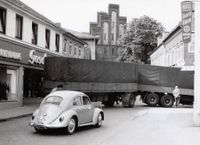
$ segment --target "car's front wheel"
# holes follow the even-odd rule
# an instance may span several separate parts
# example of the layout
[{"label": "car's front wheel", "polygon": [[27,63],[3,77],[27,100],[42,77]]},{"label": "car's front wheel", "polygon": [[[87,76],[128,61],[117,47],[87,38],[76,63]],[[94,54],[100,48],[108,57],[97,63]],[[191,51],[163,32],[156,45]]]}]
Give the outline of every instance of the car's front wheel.
[{"label": "car's front wheel", "polygon": [[66,128],[66,133],[70,135],[74,133],[76,128],[76,121],[75,117],[72,117],[69,122],[67,127]]},{"label": "car's front wheel", "polygon": [[96,127],[100,127],[102,124],[103,118],[102,113],[99,113],[97,117],[97,120]]}]

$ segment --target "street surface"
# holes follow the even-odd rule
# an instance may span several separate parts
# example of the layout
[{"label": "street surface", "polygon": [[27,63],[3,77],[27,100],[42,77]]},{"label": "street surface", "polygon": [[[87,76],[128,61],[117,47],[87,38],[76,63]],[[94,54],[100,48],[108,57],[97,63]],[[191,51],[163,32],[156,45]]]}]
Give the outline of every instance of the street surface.
[{"label": "street surface", "polygon": [[[200,140],[200,129],[198,128],[192,127],[191,122],[192,116],[186,113],[190,113],[192,108],[168,108],[152,107],[148,107],[143,104],[138,104],[133,108],[124,108],[120,106],[116,106],[111,108],[104,108],[105,116],[105,120],[101,128],[87,127],[83,127],[79,129],[72,135],[66,135],[63,131],[57,130],[52,131],[45,134],[40,134],[36,133],[34,129],[29,126],[30,117],[22,118],[8,121],[0,123],[0,145],[134,145],[191,145],[195,145],[199,144]],[[177,123],[180,118],[182,121]],[[196,134],[190,134],[190,132],[194,133]]]}]

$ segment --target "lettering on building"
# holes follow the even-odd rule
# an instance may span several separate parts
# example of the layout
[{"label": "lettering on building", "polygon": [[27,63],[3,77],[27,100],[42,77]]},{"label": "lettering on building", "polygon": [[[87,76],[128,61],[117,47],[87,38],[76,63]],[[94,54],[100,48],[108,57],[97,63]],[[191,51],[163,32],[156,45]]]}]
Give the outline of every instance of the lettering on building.
[{"label": "lettering on building", "polygon": [[22,58],[21,53],[16,52],[2,49],[0,47],[0,56],[3,57],[17,60],[21,60]]},{"label": "lettering on building", "polygon": [[29,63],[34,64],[44,65],[44,60],[47,55],[46,52],[43,56],[39,56],[35,54],[35,50],[31,50],[29,54]]}]

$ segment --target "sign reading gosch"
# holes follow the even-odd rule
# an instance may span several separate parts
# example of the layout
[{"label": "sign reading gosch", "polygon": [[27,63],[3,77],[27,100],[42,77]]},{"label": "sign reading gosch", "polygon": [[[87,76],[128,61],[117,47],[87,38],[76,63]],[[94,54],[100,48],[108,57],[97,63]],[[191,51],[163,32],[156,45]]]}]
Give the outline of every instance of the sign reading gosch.
[{"label": "sign reading gosch", "polygon": [[193,3],[190,1],[184,1],[181,3],[182,17],[182,38],[184,43],[189,43],[191,40],[192,23],[193,7]]}]

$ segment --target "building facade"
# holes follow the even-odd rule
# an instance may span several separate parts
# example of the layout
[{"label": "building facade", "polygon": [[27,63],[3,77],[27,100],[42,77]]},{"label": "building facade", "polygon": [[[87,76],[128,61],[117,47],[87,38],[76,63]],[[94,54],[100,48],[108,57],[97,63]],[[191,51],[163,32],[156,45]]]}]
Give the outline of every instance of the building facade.
[{"label": "building facade", "polygon": [[194,70],[194,33],[192,33],[191,40],[191,42],[187,43],[183,43],[182,36],[182,29],[181,24],[178,24],[165,38],[164,34],[161,40],[159,39],[158,47],[154,50],[150,57],[151,59],[151,63],[152,65],[167,66],[176,67],[180,67],[184,70]]},{"label": "building facade", "polygon": [[86,53],[88,54],[84,56],[88,56],[85,58],[88,59],[96,60],[96,46],[99,40],[99,36],[92,36],[91,34],[82,32],[78,32],[73,30],[66,29],[66,31],[67,31],[74,35],[80,39],[87,43],[87,45],[85,45],[85,53]]},{"label": "building facade", "polygon": [[108,11],[108,13],[104,12],[98,12],[97,15],[97,23],[92,22],[91,24],[90,22],[90,34],[94,36],[99,36],[99,40],[97,45],[96,48],[96,59],[99,60],[114,61],[118,56],[118,47],[119,49],[118,39],[125,33],[127,20],[126,21],[126,17],[123,17],[119,15],[119,5],[113,4],[109,4]]},{"label": "building facade", "polygon": [[72,34],[66,31],[59,26],[18,0],[8,0],[4,1],[0,1],[0,109],[8,108],[23,105],[23,98],[28,97],[42,97],[42,85],[44,77],[43,74],[44,61],[45,57],[52,56],[56,56],[65,57],[66,53],[67,44],[71,44],[71,48],[77,48],[72,57],[82,58],[86,58],[85,54],[84,47],[87,43],[78,38]]}]

